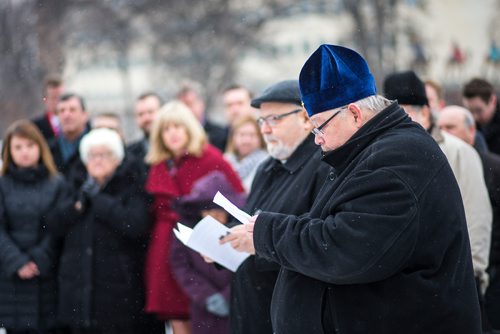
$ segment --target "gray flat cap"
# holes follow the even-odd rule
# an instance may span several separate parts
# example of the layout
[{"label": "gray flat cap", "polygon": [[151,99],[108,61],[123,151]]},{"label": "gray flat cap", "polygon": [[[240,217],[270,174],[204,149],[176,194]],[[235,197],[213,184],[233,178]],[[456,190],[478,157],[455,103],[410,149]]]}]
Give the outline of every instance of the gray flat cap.
[{"label": "gray flat cap", "polygon": [[275,84],[265,89],[261,95],[251,100],[251,106],[255,108],[260,108],[261,104],[267,102],[291,103],[301,106],[301,97],[298,80],[286,80]]}]

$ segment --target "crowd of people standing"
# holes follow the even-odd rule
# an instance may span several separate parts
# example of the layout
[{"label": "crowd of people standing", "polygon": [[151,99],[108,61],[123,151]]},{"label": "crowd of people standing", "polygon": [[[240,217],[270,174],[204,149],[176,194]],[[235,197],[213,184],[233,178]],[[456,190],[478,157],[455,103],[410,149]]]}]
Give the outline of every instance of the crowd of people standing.
[{"label": "crowd of people standing", "polygon": [[[387,333],[428,331],[428,322],[414,318],[421,326],[404,323],[404,311],[417,312],[428,306],[444,323],[435,325],[435,333],[447,328],[448,317],[463,315],[468,333],[474,333],[480,324],[484,332],[500,331],[500,109],[494,87],[482,78],[472,79],[463,86],[463,106],[447,106],[437,82],[424,82],[412,71],[393,73],[384,80],[383,94],[377,95],[374,80],[363,58],[353,51],[337,46],[323,45],[305,64],[299,79],[274,82],[256,97],[245,86],[231,85],[221,93],[227,127],[209,121],[202,89],[196,84],[182,86],[168,103],[155,92],[145,92],[134,101],[134,116],[143,137],[131,143],[124,137],[118,113],[90,114],[82,96],[66,91],[60,78],[49,78],[44,85],[44,114],[34,119],[15,121],[7,130],[3,141],[0,183],[0,327],[11,333],[103,333],[164,333],[167,329],[175,334],[340,332],[353,333]],[[251,254],[234,273],[211,262],[174,239],[172,231],[178,220],[191,227],[208,214],[230,227],[231,233],[220,241]],[[248,226],[237,223],[211,201],[215,192],[220,191],[253,217]],[[397,318],[391,325],[384,324],[384,306]],[[435,284],[449,284],[450,290],[442,289],[443,296],[434,298]],[[461,290],[463,299],[450,300],[449,311],[444,310],[447,298]],[[404,307],[395,310],[396,301],[406,298]],[[418,288],[409,293],[405,284],[413,284]],[[415,217],[426,220],[416,227]],[[465,317],[462,306],[471,310]],[[334,135],[327,129],[337,127]]]}]

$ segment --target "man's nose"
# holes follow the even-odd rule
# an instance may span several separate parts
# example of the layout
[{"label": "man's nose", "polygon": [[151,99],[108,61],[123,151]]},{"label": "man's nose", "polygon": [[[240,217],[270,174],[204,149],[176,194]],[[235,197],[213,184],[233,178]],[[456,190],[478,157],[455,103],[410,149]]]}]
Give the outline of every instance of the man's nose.
[{"label": "man's nose", "polygon": [[272,132],[272,130],[270,126],[269,126],[267,122],[263,122],[260,128],[261,132],[264,134],[268,134]]},{"label": "man's nose", "polygon": [[315,135],[315,139],[314,140],[316,145],[320,145],[324,144],[324,139],[321,137],[323,136]]}]

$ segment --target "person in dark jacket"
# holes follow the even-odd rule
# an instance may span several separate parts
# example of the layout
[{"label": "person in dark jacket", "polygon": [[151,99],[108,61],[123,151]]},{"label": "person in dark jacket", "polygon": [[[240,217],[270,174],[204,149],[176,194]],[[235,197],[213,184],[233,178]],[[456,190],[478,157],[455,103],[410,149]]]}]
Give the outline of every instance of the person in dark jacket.
[{"label": "person in dark jacket", "polygon": [[492,84],[485,80],[480,78],[474,78],[465,85],[462,92],[464,105],[473,115],[476,121],[478,130],[483,134],[486,140],[489,150],[496,154],[500,154],[500,104]]},{"label": "person in dark jacket", "polygon": [[303,102],[314,126],[315,140],[324,153],[324,161],[334,168],[334,175],[324,184],[309,213],[298,217],[265,211],[253,217],[246,226],[249,234],[253,233],[253,243],[239,248],[250,252],[254,246],[256,254],[281,264],[281,271],[274,290],[272,305],[272,320],[275,333],[410,333],[480,333],[480,315],[464,211],[459,188],[446,158],[438,146],[422,127],[412,121],[398,104],[376,94],[375,81],[364,59],[354,51],[340,46],[321,45],[306,62],[300,73],[300,85]]},{"label": "person in dark jacket", "polygon": [[61,133],[57,136],[48,141],[49,146],[57,168],[60,173],[67,177],[69,173],[74,173],[85,174],[85,167],[82,163],[78,153],[80,141],[86,133],[90,130],[89,115],[86,110],[84,100],[81,96],[71,93],[66,93],[61,96],[57,105],[57,115],[59,119],[61,128]]},{"label": "person in dark jacket", "polygon": [[149,137],[154,119],[163,104],[161,97],[156,92],[147,92],[140,95],[135,102],[134,110],[135,120],[137,125],[143,133],[143,137],[140,139],[130,144],[127,148],[127,153],[133,156],[138,160],[143,163],[143,167],[147,168],[144,160],[149,150]]},{"label": "person in dark jacket", "polygon": [[34,124],[26,120],[21,120],[12,124],[8,129],[4,140],[3,161],[0,180],[0,327],[6,327],[9,333],[52,333],[56,325],[56,305],[57,277],[56,273],[57,251],[53,236],[47,231],[46,226],[51,221],[46,217],[57,209],[57,205],[67,194],[67,188],[62,178],[58,174],[47,145],[41,133]]},{"label": "person in dark jacket", "polygon": [[208,117],[206,113],[206,105],[203,96],[201,85],[197,83],[193,82],[184,84],[176,95],[177,99],[183,102],[193,113],[202,125],[208,137],[210,143],[223,153],[227,145],[228,130],[212,122]]},{"label": "person in dark jacket", "polygon": [[[321,164],[321,152],[314,143],[313,137],[310,133],[312,127],[302,107],[300,97],[298,80],[285,80],[268,87],[260,96],[252,100],[252,106],[258,108],[260,129],[265,139],[270,157],[262,163],[256,173],[244,211],[251,215],[264,210],[299,215],[308,212],[323,183],[326,179],[330,168],[325,164]],[[273,333],[270,314],[271,298],[280,267],[277,263],[258,256],[251,256],[239,266],[233,277],[231,289],[230,318],[231,333],[248,334],[260,334]],[[238,225],[232,229],[231,238],[239,236],[242,225]],[[230,240],[234,245],[245,242],[244,239],[235,238]]]},{"label": "person in dark jacket", "polygon": [[58,136],[61,132],[59,120],[57,116],[56,107],[60,97],[64,90],[63,80],[57,76],[49,76],[44,81],[43,97],[44,109],[44,113],[41,115],[32,119],[33,122],[39,129],[47,142]]},{"label": "person in dark jacket", "polygon": [[[193,251],[176,239],[172,241],[171,256],[171,265],[174,276],[179,285],[190,299],[190,314],[192,334],[221,334],[228,333],[229,298],[230,294],[231,271],[223,268],[219,269],[212,265],[205,262],[198,252]],[[173,208],[179,214],[180,220],[183,224],[192,228],[205,216],[209,215],[225,225],[228,220],[228,214],[213,202],[214,195],[219,191],[233,203],[239,207],[243,206],[245,202],[245,194],[235,191],[223,173],[219,171],[214,171],[207,174],[195,182],[190,194],[183,196],[173,204]]]},{"label": "person in dark jacket", "polygon": [[443,131],[447,131],[471,145],[477,150],[481,158],[483,165],[484,176],[492,208],[493,216],[493,220],[491,236],[491,246],[489,256],[489,266],[487,270],[489,274],[489,284],[486,290],[485,299],[485,310],[487,314],[489,325],[496,330],[500,330],[500,319],[498,316],[500,313],[500,156],[487,150],[477,145],[476,137],[476,128],[472,114],[465,108],[458,106],[447,106],[442,111],[438,120],[438,125]]},{"label": "person in dark jacket", "polygon": [[64,238],[59,274],[59,317],[64,324],[70,326],[75,333],[134,333],[134,326],[141,313],[144,298],[141,278],[143,251],[142,243],[148,229],[148,198],[144,191],[142,173],[135,160],[124,158],[124,148],[120,136],[113,130],[103,128],[93,130],[83,137],[79,148],[80,156],[87,169],[87,175],[82,179],[79,174],[69,175],[76,197],[67,199],[66,204],[69,223],[54,224],[50,227]]}]

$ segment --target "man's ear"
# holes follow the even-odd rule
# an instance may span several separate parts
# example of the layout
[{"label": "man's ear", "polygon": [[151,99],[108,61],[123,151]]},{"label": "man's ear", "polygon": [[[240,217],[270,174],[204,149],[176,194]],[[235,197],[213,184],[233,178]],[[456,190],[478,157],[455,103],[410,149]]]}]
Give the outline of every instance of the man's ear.
[{"label": "man's ear", "polygon": [[305,109],[304,109],[300,112],[299,113],[299,117],[303,120],[304,128],[308,131],[310,131],[312,128],[313,127],[309,117]]},{"label": "man's ear", "polygon": [[366,120],[366,116],[359,106],[353,103],[352,103],[348,105],[348,107],[347,112],[350,113],[354,120],[355,125],[357,128],[361,128],[363,124],[364,124]]},{"label": "man's ear", "polygon": [[492,94],[489,100],[489,104],[495,106],[497,102],[497,98],[496,94]]},{"label": "man's ear", "polygon": [[475,139],[476,133],[477,130],[475,125],[471,125],[469,128],[469,131],[473,139],[474,137]]}]

